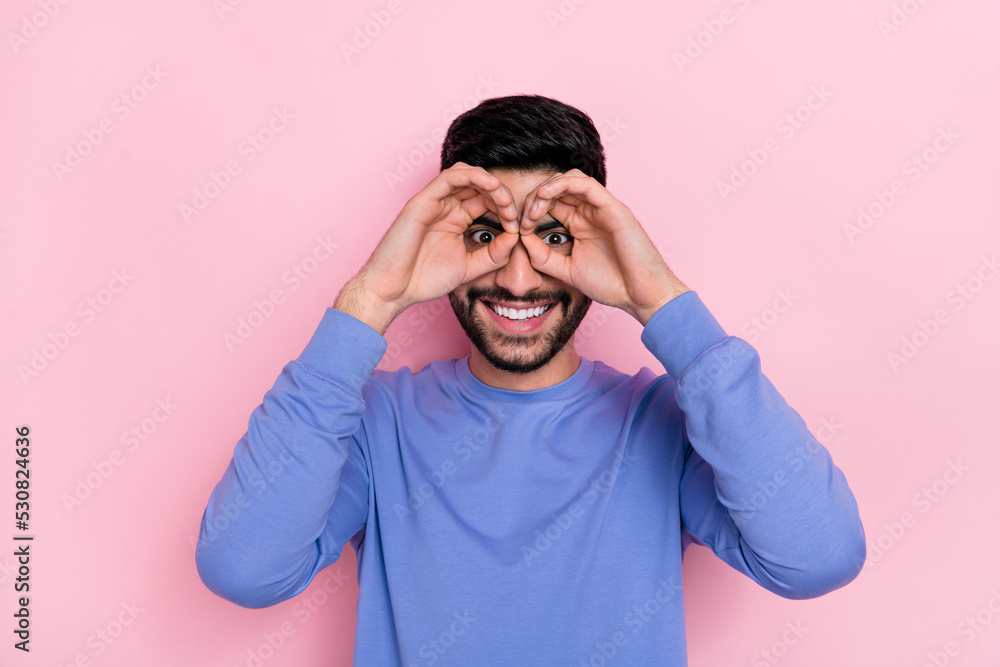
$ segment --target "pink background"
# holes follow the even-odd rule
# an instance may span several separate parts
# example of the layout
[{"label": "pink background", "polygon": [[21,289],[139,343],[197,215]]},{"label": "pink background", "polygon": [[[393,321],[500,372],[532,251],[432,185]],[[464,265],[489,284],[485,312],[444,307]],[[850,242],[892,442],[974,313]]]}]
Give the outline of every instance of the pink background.
[{"label": "pink background", "polygon": [[[529,92],[555,97],[589,112],[606,140],[610,191],[632,208],[679,277],[697,291],[726,329],[757,346],[767,375],[829,447],[857,496],[868,535],[870,560],[856,583],[816,601],[788,601],[772,595],[698,547],[685,564],[690,665],[993,665],[1000,654],[997,412],[1000,326],[998,197],[1000,6],[986,0],[954,3],[883,0],[807,3],[728,0],[705,3],[571,2],[283,2],[208,0],[173,2],[6,0],[0,13],[0,128],[0,255],[2,355],[0,518],[0,664],[291,666],[350,665],[357,589],[353,549],[298,598],[265,610],[244,610],[212,595],[196,577],[193,546],[202,510],[253,410],[286,362],[298,354],[343,283],[358,270],[405,201],[437,173],[440,138],[453,116],[486,97]],[[31,426],[32,652],[13,650],[14,426]],[[465,355],[469,345],[444,300],[423,305],[426,326],[407,312],[389,329],[386,369]],[[640,327],[623,312],[595,307],[581,331],[579,351],[628,372],[657,363],[639,342]],[[235,344],[240,317],[259,324]],[[873,213],[858,225],[859,206]]]}]

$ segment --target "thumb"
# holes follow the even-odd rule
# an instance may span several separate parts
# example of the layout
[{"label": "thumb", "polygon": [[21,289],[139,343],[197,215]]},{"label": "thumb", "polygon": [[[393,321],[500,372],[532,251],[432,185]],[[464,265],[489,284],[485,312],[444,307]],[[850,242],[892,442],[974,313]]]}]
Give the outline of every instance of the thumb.
[{"label": "thumb", "polygon": [[491,242],[487,246],[479,248],[467,255],[467,270],[466,281],[473,280],[485,274],[503,267],[508,263],[511,253],[519,238],[517,233],[505,232],[500,234]]},{"label": "thumb", "polygon": [[528,255],[531,265],[537,270],[561,281],[571,285],[570,274],[571,258],[558,252],[554,252],[552,248],[541,240],[537,235],[527,234],[520,237]]}]

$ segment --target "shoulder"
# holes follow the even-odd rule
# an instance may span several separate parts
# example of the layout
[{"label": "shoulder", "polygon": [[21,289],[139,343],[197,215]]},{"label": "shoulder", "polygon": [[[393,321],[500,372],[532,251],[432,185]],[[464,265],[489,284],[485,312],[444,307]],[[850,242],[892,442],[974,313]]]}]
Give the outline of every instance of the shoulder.
[{"label": "shoulder", "polygon": [[365,388],[366,396],[377,394],[386,397],[390,397],[397,401],[402,397],[414,397],[422,395],[431,395],[445,391],[457,382],[456,365],[458,359],[433,361],[416,372],[407,365],[394,370],[374,370]]},{"label": "shoulder", "polygon": [[629,395],[631,403],[636,404],[650,401],[659,396],[673,396],[675,384],[672,378],[664,372],[659,374],[646,366],[642,366],[632,375],[618,370],[601,361],[594,361],[594,375],[591,383],[596,391],[603,394],[616,393],[620,395]]}]

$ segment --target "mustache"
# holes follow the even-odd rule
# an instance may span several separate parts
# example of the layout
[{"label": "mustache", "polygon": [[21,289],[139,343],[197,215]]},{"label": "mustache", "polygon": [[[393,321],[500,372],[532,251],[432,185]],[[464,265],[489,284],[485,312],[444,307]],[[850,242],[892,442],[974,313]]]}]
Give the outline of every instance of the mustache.
[{"label": "mustache", "polygon": [[466,294],[467,308],[470,316],[477,302],[484,299],[522,305],[529,307],[538,304],[557,302],[563,305],[564,312],[568,311],[572,298],[568,291],[560,290],[554,290],[533,292],[520,297],[514,295],[500,286],[492,285],[490,286],[474,286],[469,288]]}]

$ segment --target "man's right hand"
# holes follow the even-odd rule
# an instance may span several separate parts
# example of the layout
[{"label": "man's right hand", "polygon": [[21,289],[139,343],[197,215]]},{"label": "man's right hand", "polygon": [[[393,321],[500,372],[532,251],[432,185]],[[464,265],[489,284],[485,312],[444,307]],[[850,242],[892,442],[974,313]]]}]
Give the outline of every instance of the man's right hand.
[{"label": "man's right hand", "polygon": [[[333,307],[357,318],[383,334],[393,319],[410,305],[435,299],[463,284],[506,265],[512,250],[520,238],[518,231],[518,214],[511,192],[500,180],[482,168],[459,162],[438,175],[420,192],[408,201],[361,271],[344,286]],[[505,230],[485,246],[472,250],[467,249],[465,234],[472,222],[488,211],[495,213]]]}]

